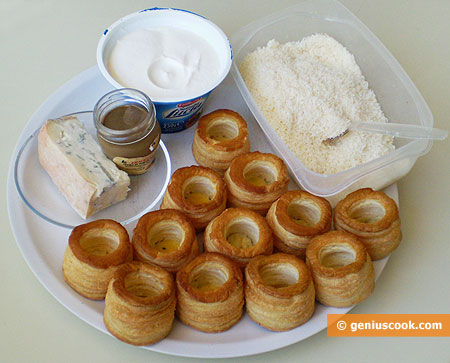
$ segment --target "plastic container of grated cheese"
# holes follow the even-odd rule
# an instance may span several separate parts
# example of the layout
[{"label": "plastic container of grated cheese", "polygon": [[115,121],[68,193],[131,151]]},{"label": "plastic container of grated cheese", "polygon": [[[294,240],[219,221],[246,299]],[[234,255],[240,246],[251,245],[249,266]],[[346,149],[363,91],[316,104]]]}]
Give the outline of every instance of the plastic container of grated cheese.
[{"label": "plastic container of grated cheese", "polygon": [[270,125],[252,97],[238,69],[245,56],[260,46],[265,46],[269,40],[274,39],[281,43],[298,40],[316,33],[326,33],[344,45],[354,56],[371,88],[375,93],[386,117],[394,122],[415,124],[433,127],[433,116],[425,101],[409,77],[393,56],[365,25],[339,2],[332,0],[305,0],[296,5],[256,21],[242,28],[231,37],[234,54],[234,60],[231,72],[245,101],[270,142],[276,151],[285,161],[292,176],[301,187],[316,195],[330,197],[335,200],[340,199],[348,193],[363,187],[369,187],[379,190],[393,183],[407,174],[411,169],[419,156],[429,152],[433,141],[425,140],[395,139],[396,150],[381,157],[342,172],[330,175],[315,173],[304,166],[287,147]]}]

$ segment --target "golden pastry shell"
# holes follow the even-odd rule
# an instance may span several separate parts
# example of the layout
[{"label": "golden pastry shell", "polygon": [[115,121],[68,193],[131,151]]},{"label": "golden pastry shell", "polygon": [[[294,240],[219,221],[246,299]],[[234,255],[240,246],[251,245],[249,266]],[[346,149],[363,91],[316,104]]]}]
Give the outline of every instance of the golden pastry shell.
[{"label": "golden pastry shell", "polygon": [[133,261],[119,266],[109,283],[105,299],[105,305],[103,317],[104,323],[108,331],[118,339],[127,343],[138,346],[153,344],[163,339],[170,333],[175,315],[176,301],[175,285],[171,274],[158,266],[137,261]]},{"label": "golden pastry shell", "polygon": [[[68,246],[71,250],[74,256],[80,261],[92,267],[104,269],[121,264],[128,260],[132,254],[132,250],[127,230],[122,225],[115,221],[106,219],[100,219],[95,221],[80,225],[74,228],[70,234]],[[119,243],[116,249],[107,255],[97,255],[90,253],[81,246],[80,242],[85,234],[93,230],[98,230],[110,230],[117,233]]]},{"label": "golden pastry shell", "polygon": [[[241,200],[245,201],[252,202],[253,198],[251,194],[264,194],[273,193],[287,188],[289,181],[287,173],[287,169],[284,161],[274,154],[266,153],[256,151],[237,156],[231,163],[225,174],[225,181],[230,192]],[[260,186],[256,186],[250,183],[245,179],[244,175],[245,167],[251,163],[259,163],[268,165],[275,170],[277,175],[274,181],[268,185]],[[232,193],[237,187],[243,194]]]},{"label": "golden pastry shell", "polygon": [[[134,230],[132,243],[135,259],[145,262],[157,264],[170,272],[175,272],[197,255],[198,255],[198,243],[195,230],[190,221],[183,213],[177,210],[167,209],[148,212],[140,218]],[[154,226],[163,221],[167,221],[175,223],[182,231],[183,236],[179,248],[172,252],[160,252],[148,243],[148,234]],[[183,264],[180,266],[180,261]]]},{"label": "golden pastry shell", "polygon": [[[199,119],[194,138],[199,138],[206,147],[214,149],[218,151],[226,151],[224,152],[234,151],[243,148],[247,144],[249,148],[249,142],[247,124],[240,114],[234,111],[226,109],[219,109],[203,116]],[[238,131],[238,135],[231,139],[220,141],[214,140],[208,133],[210,125],[219,119],[223,119],[226,121],[234,123],[237,127]]]},{"label": "golden pastry shell", "polygon": [[[342,231],[331,231],[324,234],[314,237],[310,242],[306,250],[306,256],[307,262],[313,271],[313,274],[318,274],[325,277],[334,278],[341,278],[354,273],[358,273],[362,269],[364,265],[370,258],[364,245],[352,234]],[[339,267],[329,267],[322,264],[320,254],[323,247],[332,245],[331,246],[337,245],[346,247],[355,252],[354,261],[346,265]]]},{"label": "golden pastry shell", "polygon": [[[183,167],[176,170],[173,174],[166,192],[170,194],[171,199],[180,210],[193,213],[205,213],[221,207],[226,199],[226,190],[224,182],[220,175],[212,169],[199,166],[191,166],[189,167]],[[197,177],[204,177],[210,180],[215,190],[214,197],[207,203],[199,204],[195,204],[184,198],[184,188],[187,181]]]},{"label": "golden pastry shell", "polygon": [[[108,289],[113,289],[115,294],[123,301],[133,306],[155,306],[155,308],[171,300],[175,295],[175,286],[173,277],[168,271],[158,266],[138,261],[132,261],[122,265],[115,271],[113,279],[110,282]],[[157,294],[153,294],[148,296],[139,296],[129,291],[126,286],[126,282],[127,276],[134,273],[139,274],[152,276],[159,284],[160,290]]]},{"label": "golden pastry shell", "polygon": [[[274,215],[275,219],[280,226],[287,231],[295,235],[302,236],[313,236],[327,232],[331,229],[332,215],[332,208],[329,202],[324,198],[316,196],[308,192],[299,190],[289,191],[282,195],[278,200],[274,202]],[[302,225],[293,221],[288,212],[288,209],[292,203],[302,202],[303,201],[313,203],[316,208],[320,211],[320,217],[318,222],[311,226]]]},{"label": "golden pastry shell", "polygon": [[[272,231],[263,216],[251,210],[240,208],[228,208],[220,215],[211,221],[205,230],[204,241],[205,250],[209,252],[217,252],[225,255],[231,258],[238,263],[241,267],[245,266],[250,258],[261,254],[268,255],[272,253],[273,249],[273,244]],[[246,219],[251,221],[258,228],[258,240],[254,242],[253,246],[249,248],[239,248],[232,245],[227,241],[226,230],[233,220],[241,220]]]},{"label": "golden pastry shell", "polygon": [[[187,265],[177,272],[176,279],[177,284],[192,298],[197,301],[204,303],[213,303],[226,301],[233,292],[237,289],[243,289],[243,276],[241,271],[237,264],[227,257],[221,254],[206,252],[197,257]],[[191,284],[191,274],[204,265],[218,265],[219,267],[227,272],[227,280],[219,287],[213,290],[205,291],[198,289]]]},{"label": "golden pastry shell", "polygon": [[[351,193],[338,203],[335,209],[335,214],[334,219],[339,218],[348,226],[358,231],[372,233],[381,231],[386,229],[399,218],[398,208],[395,202],[382,191],[374,191],[370,188],[363,188]],[[366,202],[371,203],[372,201],[382,206],[385,212],[384,216],[378,220],[372,223],[363,223],[351,217],[351,211],[357,204]]]},{"label": "golden pastry shell", "polygon": [[[298,295],[304,292],[312,282],[312,278],[309,270],[305,263],[300,259],[293,255],[282,253],[277,253],[267,256],[260,255],[252,258],[246,268],[245,272],[247,281],[251,280],[253,286],[265,294],[276,297],[283,298],[289,298],[293,296]],[[281,265],[284,264],[288,264],[296,269],[298,273],[298,281],[294,284],[278,288],[267,284],[261,275],[261,270],[264,266],[273,265]]]}]

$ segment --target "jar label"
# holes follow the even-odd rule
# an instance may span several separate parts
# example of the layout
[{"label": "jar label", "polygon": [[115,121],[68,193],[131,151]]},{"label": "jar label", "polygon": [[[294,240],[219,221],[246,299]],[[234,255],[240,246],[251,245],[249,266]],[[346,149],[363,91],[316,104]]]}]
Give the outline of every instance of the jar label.
[{"label": "jar label", "polygon": [[149,154],[148,156],[132,158],[116,157],[113,158],[113,162],[122,170],[126,172],[131,175],[138,175],[143,174],[149,170],[153,165],[155,160],[154,153]]}]

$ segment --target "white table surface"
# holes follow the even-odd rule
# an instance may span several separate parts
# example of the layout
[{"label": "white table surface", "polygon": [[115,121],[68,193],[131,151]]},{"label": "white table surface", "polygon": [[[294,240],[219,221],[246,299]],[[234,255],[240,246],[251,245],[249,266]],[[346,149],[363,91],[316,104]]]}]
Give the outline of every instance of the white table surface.
[{"label": "white table surface", "polygon": [[[168,6],[192,10],[211,19],[229,35],[251,21],[297,2],[292,0],[213,0],[145,1],[103,0],[85,1],[46,0],[32,1],[0,1],[0,87],[2,135],[0,145],[2,171],[1,190],[5,191],[8,165],[17,138],[33,113],[59,86],[94,64],[97,41],[105,28],[117,19],[134,11],[155,6]],[[434,143],[431,153],[419,159],[410,173],[398,183],[403,227],[403,240],[398,250],[393,253],[371,297],[353,309],[352,313],[450,313],[450,160],[450,141]],[[82,322],[56,301],[37,280],[22,257],[11,231],[6,205],[6,196],[4,191],[0,196],[1,253],[0,258],[0,362],[139,362],[144,361],[169,362],[188,361],[189,359],[163,355],[124,344]],[[400,62],[426,100],[433,113],[436,127],[450,129],[450,2],[446,0],[341,0],[344,4],[370,28]],[[450,362],[450,338],[331,338],[323,331],[305,340],[277,351],[235,360],[256,362],[287,361]]]}]

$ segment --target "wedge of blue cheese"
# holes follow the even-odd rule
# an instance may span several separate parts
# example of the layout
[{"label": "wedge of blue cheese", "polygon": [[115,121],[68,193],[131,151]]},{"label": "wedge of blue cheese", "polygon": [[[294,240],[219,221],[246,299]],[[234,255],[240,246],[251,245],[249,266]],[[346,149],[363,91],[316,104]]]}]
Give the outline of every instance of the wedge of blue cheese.
[{"label": "wedge of blue cheese", "polygon": [[77,118],[69,116],[64,118],[48,120],[41,128],[38,138],[38,151],[40,163],[50,176],[52,180],[70,204],[81,217],[85,219],[99,211],[125,199],[129,190],[130,180],[127,173],[118,169],[116,165],[103,154],[100,147]]}]

